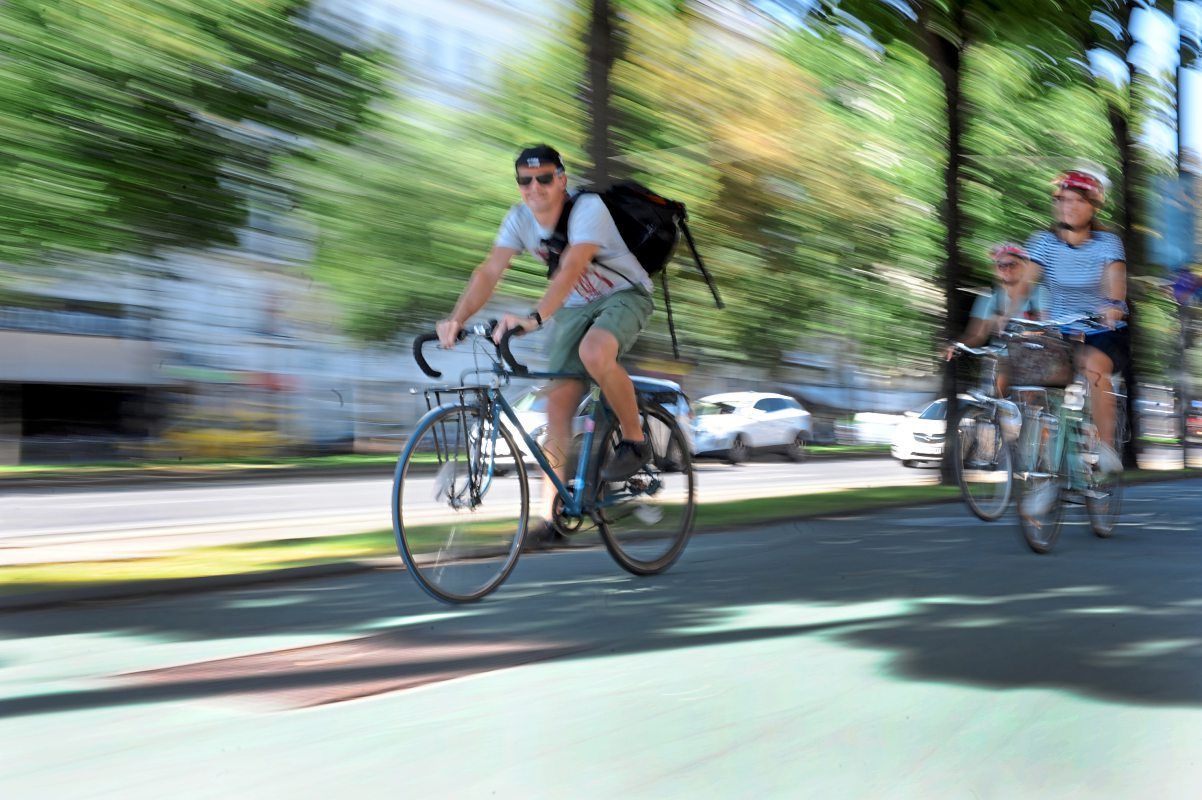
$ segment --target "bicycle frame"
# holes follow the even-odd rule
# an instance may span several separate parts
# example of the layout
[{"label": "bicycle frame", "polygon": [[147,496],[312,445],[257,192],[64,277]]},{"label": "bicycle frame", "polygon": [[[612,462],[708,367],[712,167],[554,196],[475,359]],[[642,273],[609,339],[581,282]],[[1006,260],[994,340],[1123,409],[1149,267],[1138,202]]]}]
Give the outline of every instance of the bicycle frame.
[{"label": "bicycle frame", "polygon": [[[1067,403],[1063,390],[1054,392],[1043,389],[1047,404],[1052,413],[1046,412],[1056,423],[1055,437],[1051,443],[1049,468],[1066,479],[1067,483],[1063,488],[1069,491],[1082,491],[1089,487],[1081,458],[1071,458],[1086,452],[1079,441],[1083,435],[1082,427],[1088,420],[1088,385],[1076,380],[1073,384],[1083,386],[1080,406]],[[1024,441],[1024,451],[1033,458],[1042,442],[1034,441]],[[1027,437],[1039,437],[1045,427],[1041,425],[1032,425]],[[1038,387],[1016,387],[1016,389],[1031,390]]]},{"label": "bicycle frame", "polygon": [[[589,472],[595,433],[599,425],[604,424],[612,413],[602,400],[599,388],[592,384],[589,393],[592,410],[586,421],[574,475],[565,483],[553,468],[545,451],[523,426],[512,406],[501,390],[502,383],[495,381],[489,385],[468,385],[439,387],[426,390],[434,393],[439,402],[432,404],[427,397],[427,406],[443,405],[440,395],[453,392],[459,395],[458,404],[478,403],[484,409],[483,420],[489,432],[489,450],[494,456],[487,459],[487,473],[480,476],[480,484],[473,492],[481,496],[488,491],[494,477],[496,449],[503,421],[508,421],[508,428],[520,438],[537,464],[550,479],[562,503],[562,514],[571,517],[583,516],[599,507],[610,505],[619,498],[615,497],[593,505],[585,501],[590,487]],[[533,379],[584,379],[581,375],[573,373],[532,373],[526,376]],[[465,397],[469,392],[477,396],[471,399]]]}]

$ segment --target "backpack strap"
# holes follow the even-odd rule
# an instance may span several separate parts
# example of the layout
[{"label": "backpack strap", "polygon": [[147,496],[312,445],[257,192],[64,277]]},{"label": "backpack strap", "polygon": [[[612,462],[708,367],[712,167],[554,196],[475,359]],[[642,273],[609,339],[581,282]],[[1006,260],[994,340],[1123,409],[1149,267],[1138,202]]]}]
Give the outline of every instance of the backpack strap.
[{"label": "backpack strap", "polygon": [[671,307],[670,293],[668,288],[667,271],[665,268],[660,274],[668,326],[671,338],[674,359],[679,361],[680,357],[677,338],[675,330]]},{"label": "backpack strap", "polygon": [[682,203],[678,203],[679,212],[677,223],[683,233],[698,269],[704,278],[712,294],[718,309],[724,309],[724,304],[720,297],[717,287],[711,275],[706,268],[698,252],[687,223],[687,211]]},{"label": "backpack strap", "polygon": [[568,194],[565,199],[561,212],[551,236],[543,241],[548,251],[547,268],[547,277],[549,281],[558,270],[561,256],[568,245],[568,230],[569,218],[575,202],[576,196]]}]

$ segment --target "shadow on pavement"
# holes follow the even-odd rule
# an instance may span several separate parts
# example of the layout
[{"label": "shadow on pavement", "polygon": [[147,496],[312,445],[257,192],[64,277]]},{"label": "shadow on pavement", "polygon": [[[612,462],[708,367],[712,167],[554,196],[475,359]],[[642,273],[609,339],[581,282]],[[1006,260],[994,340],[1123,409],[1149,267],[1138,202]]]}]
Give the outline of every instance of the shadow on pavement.
[{"label": "shadow on pavement", "polygon": [[132,649],[140,640],[191,641],[286,634],[328,634],[327,643],[183,665],[149,664],[141,671],[118,676],[90,675],[87,688],[0,700],[0,717],[194,698],[251,696],[275,707],[298,707],[344,700],[545,659],[579,659],[689,647],[722,646],[780,637],[818,637],[845,647],[883,653],[893,679],[966,684],[996,689],[1051,688],[1121,703],[1202,706],[1202,540],[1195,520],[1202,516],[1201,481],[1129,488],[1123,525],[1114,540],[1096,540],[1073,509],[1056,552],[1043,558],[1027,552],[1017,539],[1013,518],[985,526],[956,505],[898,510],[828,521],[806,521],[753,533],[696,537],[679,565],[664,576],[640,580],[621,572],[601,549],[527,556],[499,593],[475,606],[451,610],[426,599],[400,570],[210,594],[0,616],[0,635],[10,641],[77,634],[108,634]]}]

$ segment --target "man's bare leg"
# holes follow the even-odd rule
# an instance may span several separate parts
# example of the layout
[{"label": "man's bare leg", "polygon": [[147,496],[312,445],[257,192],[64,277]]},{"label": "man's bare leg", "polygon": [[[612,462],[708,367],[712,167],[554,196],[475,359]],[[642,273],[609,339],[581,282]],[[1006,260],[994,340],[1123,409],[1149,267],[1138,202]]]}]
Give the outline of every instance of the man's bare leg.
[{"label": "man's bare leg", "polygon": [[627,372],[618,362],[619,344],[612,332],[592,327],[582,340],[579,351],[581,360],[590,376],[595,380],[618,419],[624,440],[640,443],[644,438],[633,384]]},{"label": "man's bare leg", "polygon": [[[547,399],[547,437],[544,447],[545,454],[556,475],[565,483],[569,478],[571,466],[569,462],[572,420],[582,398],[584,387],[581,381],[568,379],[553,381],[545,391]],[[540,499],[539,512],[544,520],[552,521],[553,506],[557,490],[550,477],[544,474]]]}]

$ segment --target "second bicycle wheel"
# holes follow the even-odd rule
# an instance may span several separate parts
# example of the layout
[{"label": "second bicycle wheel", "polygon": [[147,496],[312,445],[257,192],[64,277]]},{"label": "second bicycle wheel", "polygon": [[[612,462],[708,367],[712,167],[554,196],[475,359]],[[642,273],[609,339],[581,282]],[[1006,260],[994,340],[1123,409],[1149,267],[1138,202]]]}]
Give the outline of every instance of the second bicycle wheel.
[{"label": "second bicycle wheel", "polygon": [[1123,483],[1121,473],[1112,473],[1094,477],[1085,491],[1085,503],[1092,532],[1100,538],[1109,538],[1114,534],[1121,508]]},{"label": "second bicycle wheel", "polygon": [[1027,546],[1036,553],[1045,554],[1051,551],[1060,532],[1064,509],[1063,498],[1064,472],[1055,461],[1055,418],[1048,415],[1041,415],[1034,420],[1034,428],[1030,431],[1031,439],[1023,449],[1025,454],[1016,475],[1018,488],[1016,505],[1020,531]]},{"label": "second bicycle wheel", "polygon": [[529,501],[525,465],[510,433],[502,426],[497,429],[477,405],[447,405],[433,409],[420,420],[398,463],[393,487],[393,519],[398,548],[411,574],[428,594],[444,602],[461,603],[479,599],[498,587],[512,570],[518,558],[527,523]]},{"label": "second bicycle wheel", "polygon": [[[695,497],[695,479],[688,442],[673,416],[656,405],[640,409],[644,432],[653,453],[647,465],[626,481],[599,485],[597,515],[603,539],[609,552],[618,564],[633,574],[648,575],[662,572],[670,567],[683,552],[692,531]],[[598,435],[601,451],[598,466],[604,465],[620,439],[620,432],[615,419]]]},{"label": "second bicycle wheel", "polygon": [[962,496],[971,512],[983,521],[995,521],[1004,514],[1011,498],[1013,483],[1012,453],[1010,445],[1003,439],[1001,426],[985,408],[970,408],[965,410],[959,424],[958,434],[950,443],[955,449],[953,464]]}]

